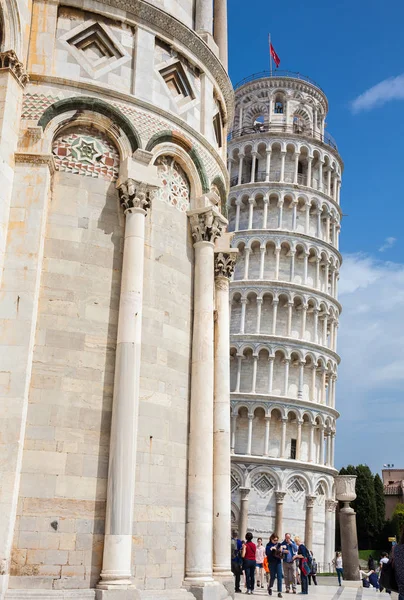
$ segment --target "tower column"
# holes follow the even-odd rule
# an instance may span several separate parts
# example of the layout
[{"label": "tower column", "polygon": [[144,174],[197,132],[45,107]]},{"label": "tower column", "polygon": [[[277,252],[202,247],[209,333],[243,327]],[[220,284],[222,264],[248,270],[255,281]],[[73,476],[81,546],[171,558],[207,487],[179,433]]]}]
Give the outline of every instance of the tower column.
[{"label": "tower column", "polygon": [[212,35],[213,21],[213,4],[212,0],[196,0],[195,21],[195,29],[198,33],[202,34],[207,33]]},{"label": "tower column", "polygon": [[262,227],[263,229],[267,229],[268,212],[269,198],[268,196],[265,196],[263,200],[264,202],[263,221]]},{"label": "tower column", "polygon": [[248,228],[250,231],[253,227],[253,212],[255,204],[255,201],[253,197],[250,197],[249,200],[249,213]]},{"label": "tower column", "polygon": [[266,182],[269,182],[270,180],[270,176],[271,158],[271,149],[268,149],[266,152]]},{"label": "tower column", "polygon": [[283,507],[284,499],[286,495],[286,492],[275,492],[276,505],[275,524],[275,531],[277,535],[281,538],[283,529]]},{"label": "tower column", "polygon": [[334,555],[334,539],[333,530],[335,526],[335,515],[336,509],[338,502],[332,499],[326,499],[325,504],[325,552],[324,561],[328,569],[331,565]]},{"label": "tower column", "polygon": [[240,215],[241,201],[242,200],[238,199],[236,201],[236,212],[235,227],[235,231],[239,231],[240,219]]},{"label": "tower column", "polygon": [[214,458],[213,454],[214,436],[214,258],[214,243],[216,238],[220,236],[226,220],[214,209],[210,207],[188,211],[195,252],[194,281],[194,306],[192,352],[188,471],[187,517],[186,530],[186,584],[192,586],[212,581],[213,551],[212,546],[213,524],[213,492]]},{"label": "tower column", "polygon": [[249,413],[248,418],[248,435],[247,446],[247,450],[246,454],[251,456],[252,444],[252,437],[253,421],[254,415]]},{"label": "tower column", "polygon": [[265,428],[264,449],[264,455],[267,456],[269,455],[269,449],[270,431],[271,417],[269,416],[265,416]]},{"label": "tower column", "polygon": [[126,216],[119,310],[111,427],[104,546],[101,578],[97,588],[108,590],[125,590],[133,587],[131,559],[132,555],[133,515],[135,484],[137,433],[139,398],[143,296],[145,217],[150,204],[153,187],[129,178],[118,186],[120,201]]},{"label": "tower column", "polygon": [[237,424],[237,415],[232,415],[231,420],[231,454],[235,453],[236,432]]},{"label": "tower column", "polygon": [[277,315],[278,303],[280,302],[276,299],[274,299],[272,305],[273,312],[272,315],[272,335],[276,335]]},{"label": "tower column", "polygon": [[287,152],[283,151],[281,153],[281,167],[280,178],[280,182],[284,182],[285,172],[285,163],[286,153]]},{"label": "tower column", "polygon": [[296,460],[301,460],[301,452],[302,432],[302,421],[299,419],[297,422],[297,429],[296,450]]},{"label": "tower column", "polygon": [[286,418],[282,418],[281,431],[281,443],[280,454],[281,454],[280,458],[285,458],[286,450],[286,432],[287,420]]},{"label": "tower column", "polygon": [[250,249],[251,248],[245,248],[244,253],[245,251],[245,256],[244,275],[244,279],[247,280],[248,280],[249,276],[248,277],[249,267]]},{"label": "tower column", "polygon": [[312,165],[313,157],[308,157],[307,174],[307,185],[308,187],[312,187]]},{"label": "tower column", "polygon": [[272,393],[273,383],[273,373],[274,361],[274,357],[272,356],[270,356],[268,360],[269,364],[268,375],[268,394],[270,394]]},{"label": "tower column", "polygon": [[261,322],[262,305],[263,299],[261,298],[257,298],[257,317],[256,330],[256,334],[260,334]]},{"label": "tower column", "polygon": [[240,506],[239,527],[239,531],[240,535],[243,540],[248,529],[248,512],[249,498],[250,488],[240,487]]},{"label": "tower column", "polygon": [[238,180],[238,185],[241,185],[242,181],[243,166],[244,156],[243,154],[239,154],[239,161]]},{"label": "tower column", "polygon": [[305,534],[305,544],[308,550],[312,550],[313,546],[313,514],[314,504],[317,496],[309,495],[306,498],[306,511]]},{"label": "tower column", "polygon": [[260,263],[259,278],[261,281],[264,277],[265,256],[266,252],[266,248],[265,246],[260,248]]},{"label": "tower column", "polygon": [[231,565],[230,547],[226,538],[222,533],[231,529],[231,469],[229,452],[231,423],[230,418],[230,366],[228,358],[230,329],[229,308],[229,281],[233,273],[238,251],[227,249],[215,252],[215,291],[216,319],[214,323],[214,391],[213,450],[214,454],[213,471],[213,572],[214,576],[227,577],[231,578],[230,563]]},{"label": "tower column", "polygon": [[252,155],[252,162],[251,169],[250,182],[253,183],[255,182],[255,175],[257,160],[257,152],[253,152]]},{"label": "tower column", "polygon": [[219,49],[219,57],[226,71],[227,70],[228,64],[228,35],[227,4],[227,0],[214,0],[214,39]]}]

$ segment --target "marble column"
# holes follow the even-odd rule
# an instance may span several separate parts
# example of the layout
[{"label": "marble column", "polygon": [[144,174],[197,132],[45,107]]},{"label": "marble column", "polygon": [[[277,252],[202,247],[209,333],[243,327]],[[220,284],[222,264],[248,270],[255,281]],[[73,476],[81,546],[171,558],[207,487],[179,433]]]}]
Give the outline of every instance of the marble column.
[{"label": "marble column", "polygon": [[257,313],[256,330],[256,334],[260,334],[261,324],[261,319],[262,307],[263,299],[259,297],[257,299]]},{"label": "marble column", "polygon": [[230,444],[230,364],[228,359],[230,328],[229,305],[229,280],[233,273],[238,251],[228,249],[215,252],[215,293],[216,317],[214,325],[214,388],[213,451],[214,455],[213,470],[213,572],[214,576],[231,577],[230,563],[231,564],[230,548],[225,532],[231,532],[231,470],[229,450]]},{"label": "marble column", "polygon": [[141,336],[143,292],[145,217],[150,204],[153,188],[129,178],[118,186],[120,202],[126,216],[118,324],[111,428],[105,530],[102,571],[98,588],[104,590],[124,590],[133,587],[131,567],[136,460],[141,351]]},{"label": "marble column", "polygon": [[214,39],[219,49],[219,57],[225,69],[227,70],[228,64],[228,41],[227,8],[227,0],[214,0]]},{"label": "marble column", "polygon": [[305,533],[305,544],[308,550],[312,550],[313,544],[313,512],[316,496],[308,495],[306,498],[306,510]]},{"label": "marble column", "polygon": [[235,454],[235,448],[237,420],[237,415],[232,414],[231,419],[231,454]]},{"label": "marble column", "polygon": [[296,460],[300,460],[301,458],[301,451],[302,431],[302,421],[298,419],[297,426],[297,431],[296,450]]},{"label": "marble column", "polygon": [[253,423],[254,415],[249,413],[248,418],[248,430],[247,449],[246,454],[251,456],[252,444],[252,435]]},{"label": "marble column", "polygon": [[195,252],[194,279],[194,301],[191,380],[190,415],[188,457],[188,481],[186,539],[186,574],[185,585],[200,585],[212,580],[213,550],[212,546],[213,526],[213,450],[214,436],[213,432],[214,414],[214,242],[221,234],[226,221],[223,216],[212,207],[204,208],[188,211]]},{"label": "marble column", "polygon": [[265,428],[264,449],[264,456],[269,456],[269,448],[270,432],[271,416],[265,416]]},{"label": "marble column", "polygon": [[271,150],[267,150],[266,153],[266,182],[269,182],[270,180],[270,176],[271,158]]},{"label": "marble column", "polygon": [[344,475],[339,475],[335,477],[336,489],[336,496],[337,500],[344,502],[344,506],[339,513],[339,518],[341,537],[341,546],[343,558],[344,574],[344,579],[351,581],[360,581],[359,566],[358,545],[356,521],[356,513],[349,505],[356,497],[355,486],[356,480],[356,476]]},{"label": "marble column", "polygon": [[326,499],[325,504],[325,542],[324,561],[327,567],[327,570],[331,568],[331,564],[334,557],[335,547],[333,532],[335,524],[335,513],[338,502],[332,499]]},{"label": "marble column", "polygon": [[283,529],[283,507],[284,499],[286,495],[286,492],[275,492],[276,505],[275,522],[275,532],[281,540]]},{"label": "marble column", "polygon": [[[240,487],[240,504],[239,527],[239,534],[241,539],[245,539],[245,535],[248,529],[248,509],[250,488]],[[228,542],[228,539],[225,540]]]},{"label": "marble column", "polygon": [[196,0],[195,19],[195,29],[198,33],[203,34],[212,34],[213,20],[213,4],[212,0]]},{"label": "marble column", "polygon": [[286,429],[288,420],[286,418],[282,418],[281,423],[281,438],[280,457],[281,459],[286,458]]}]

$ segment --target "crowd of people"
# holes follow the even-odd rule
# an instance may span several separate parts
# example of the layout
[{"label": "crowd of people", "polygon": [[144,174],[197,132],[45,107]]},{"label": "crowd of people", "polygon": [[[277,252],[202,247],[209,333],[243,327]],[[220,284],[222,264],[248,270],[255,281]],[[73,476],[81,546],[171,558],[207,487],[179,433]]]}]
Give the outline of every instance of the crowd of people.
[{"label": "crowd of people", "polygon": [[[231,546],[232,571],[235,578],[235,592],[241,592],[240,584],[243,577],[247,594],[253,594],[255,587],[263,588],[267,586],[268,594],[272,597],[274,585],[276,581],[278,598],[282,598],[283,584],[287,593],[297,594],[297,585],[301,586],[301,594],[308,594],[308,586],[312,583],[317,586],[317,564],[313,554],[296,535],[293,540],[290,533],[286,533],[282,542],[277,534],[273,533],[265,547],[261,536],[257,540],[257,545],[253,541],[253,536],[252,532],[247,532],[244,540],[239,539],[237,530],[232,530]],[[404,600],[404,527],[399,542],[393,547],[389,557],[388,552],[383,552],[377,564],[371,555],[368,561],[368,572],[360,569],[360,573],[364,587],[370,586],[390,594],[392,589],[398,592],[400,600]],[[340,587],[343,580],[343,562],[341,552],[337,552],[333,561]]]},{"label": "crowd of people", "polygon": [[267,586],[268,593],[272,597],[274,585],[276,581],[278,598],[282,598],[283,584],[283,579],[286,593],[297,594],[297,585],[301,584],[301,594],[308,594],[308,585],[312,583],[317,586],[317,563],[312,553],[296,535],[293,540],[290,533],[286,533],[281,543],[278,536],[274,532],[264,548],[262,537],[257,539],[257,545],[253,541],[253,536],[251,532],[246,532],[245,541],[240,540],[237,531],[233,529],[231,542],[232,564],[232,571],[235,577],[235,591],[241,593],[240,583],[243,576],[247,594],[252,594],[255,588],[255,584],[259,587]]}]

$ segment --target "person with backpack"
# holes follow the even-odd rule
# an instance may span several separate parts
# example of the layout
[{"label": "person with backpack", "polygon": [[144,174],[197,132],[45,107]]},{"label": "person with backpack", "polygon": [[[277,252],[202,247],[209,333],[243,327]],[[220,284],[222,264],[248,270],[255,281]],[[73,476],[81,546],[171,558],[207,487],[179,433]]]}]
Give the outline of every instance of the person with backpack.
[{"label": "person with backpack", "polygon": [[241,593],[240,584],[240,580],[242,572],[242,556],[241,558],[242,543],[240,539],[238,539],[238,531],[235,529],[232,530],[231,547],[231,570],[235,578],[235,593]]},{"label": "person with backpack", "polygon": [[294,560],[298,560],[299,564],[301,584],[301,594],[308,595],[308,576],[311,572],[311,565],[312,561],[310,553],[306,547],[301,541],[299,537],[295,537],[295,542],[298,546],[297,554],[295,555]]},{"label": "person with backpack", "polygon": [[311,572],[308,576],[308,584],[311,585],[311,580],[313,580],[314,585],[317,585],[317,574],[318,566],[312,552],[310,550],[310,554],[312,558],[311,565]]}]

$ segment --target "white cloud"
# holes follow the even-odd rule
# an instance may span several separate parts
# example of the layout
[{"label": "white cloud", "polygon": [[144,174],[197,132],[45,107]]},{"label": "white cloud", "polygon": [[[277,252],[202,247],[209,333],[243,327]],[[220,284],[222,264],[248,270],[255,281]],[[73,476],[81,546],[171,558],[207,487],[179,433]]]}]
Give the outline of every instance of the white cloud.
[{"label": "white cloud", "polygon": [[355,113],[365,110],[369,110],[375,107],[379,107],[392,100],[400,99],[404,99],[404,74],[395,77],[391,77],[382,81],[370,88],[360,95],[351,103],[352,111]]},{"label": "white cloud", "polygon": [[363,254],[345,255],[341,272],[340,299],[343,309],[340,320],[338,343],[338,351],[341,356],[337,389],[337,409],[342,413],[338,424],[337,447],[337,465],[365,462],[375,470],[380,468],[379,462],[391,462],[404,465],[404,445],[390,444],[378,444],[378,440],[397,439],[404,429],[404,264],[378,260]]},{"label": "white cloud", "polygon": [[397,241],[396,238],[392,237],[387,237],[385,240],[383,245],[379,248],[379,252],[383,252],[391,248],[395,243]]}]

